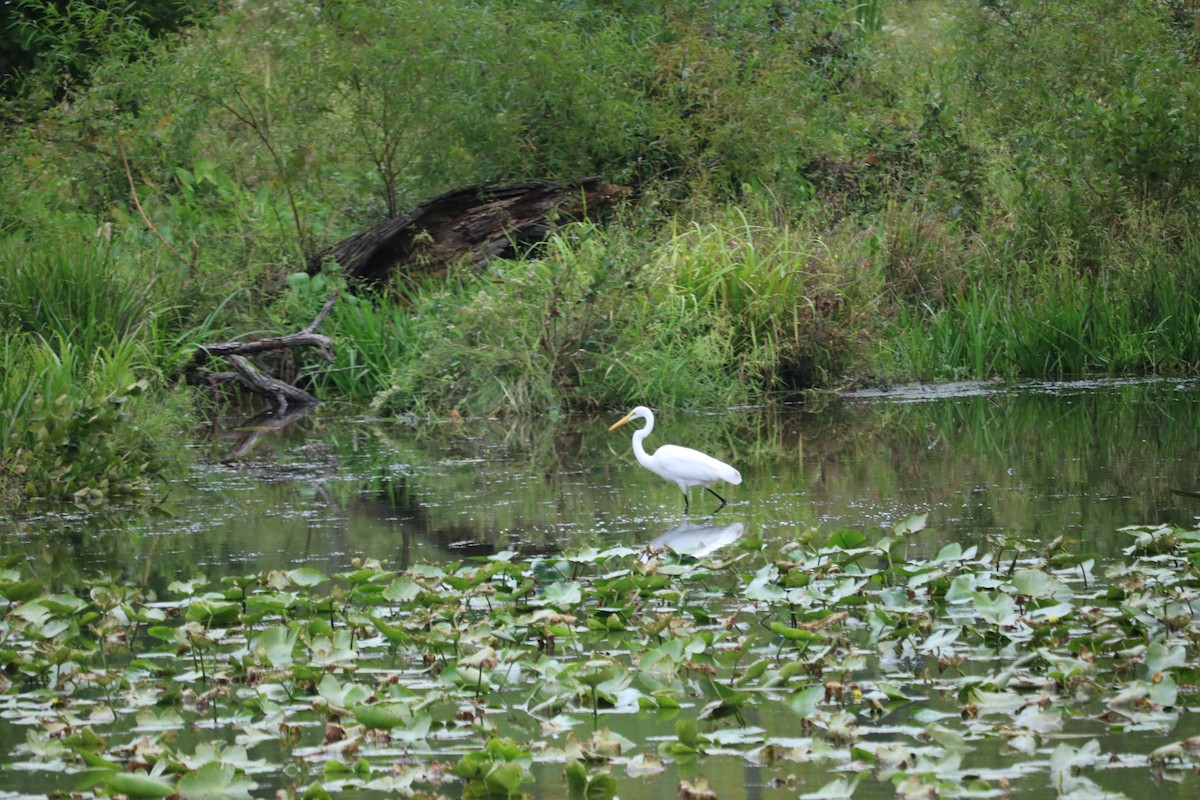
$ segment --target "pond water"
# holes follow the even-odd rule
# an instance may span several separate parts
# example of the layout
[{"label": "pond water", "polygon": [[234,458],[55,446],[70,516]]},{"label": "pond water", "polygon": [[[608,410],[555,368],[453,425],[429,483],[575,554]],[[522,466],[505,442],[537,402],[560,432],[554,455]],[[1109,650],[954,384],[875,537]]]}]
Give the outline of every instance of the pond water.
[{"label": "pond water", "polygon": [[[44,584],[68,594],[100,579],[141,586],[149,597],[168,596],[172,582],[311,567],[330,575],[372,558],[391,570],[513,553],[513,560],[537,559],[587,547],[671,545],[680,550],[742,546],[778,553],[800,543],[824,543],[837,530],[853,529],[876,541],[913,514],[925,514],[925,528],[907,544],[907,558],[933,560],[948,543],[985,550],[1007,539],[1041,544],[1063,536],[1066,549],[1104,560],[1118,557],[1131,542],[1121,526],[1168,523],[1194,529],[1200,512],[1200,386],[1194,381],[916,387],[826,397],[802,406],[738,409],[718,414],[660,413],[647,449],[669,442],[697,447],[740,468],[743,484],[717,487],[730,503],[711,517],[714,498],[694,488],[688,517],[676,488],[638,466],[630,450],[630,427],[606,430],[624,411],[601,418],[448,421],[418,425],[345,419],[324,407],[282,429],[222,422],[201,438],[199,464],[187,480],[167,488],[160,512],[52,513],[0,522],[0,553],[21,558]],[[716,748],[701,761],[671,763],[665,773],[618,782],[623,799],[675,793],[678,780],[704,776],[719,797],[792,797],[819,790],[836,773],[813,765],[777,767],[741,758],[720,759]],[[1194,777],[1155,788],[1148,773],[1128,771],[1102,783],[1129,796],[1196,797],[1200,785]],[[632,741],[674,737],[673,721],[640,715],[614,715],[609,726]],[[71,789],[42,770],[0,770],[0,794]],[[1142,752],[1200,731],[1196,724],[1183,724],[1132,745],[1117,731],[1101,746]],[[796,725],[793,712],[764,703],[749,710],[745,724],[779,732]],[[0,763],[16,762],[28,732],[8,716],[0,722]],[[537,783],[522,788],[538,797],[561,797],[562,764],[536,766]],[[854,797],[894,797],[892,783],[862,783]],[[1015,757],[996,739],[979,746],[998,766]],[[1022,785],[1021,797],[1057,797],[1056,790],[1037,781]],[[898,730],[914,724],[915,707],[888,720]],[[956,712],[931,700],[924,708]]]},{"label": "pond water", "polygon": [[[22,553],[67,583],[98,574],[115,574],[156,588],[196,571],[211,577],[306,565],[328,570],[344,569],[356,558],[374,558],[393,568],[512,550],[528,555],[584,544],[644,545],[684,524],[702,523],[717,501],[697,487],[691,493],[692,515],[685,517],[679,490],[636,464],[630,446],[630,426],[608,433],[615,418],[445,423],[414,426],[379,421],[353,422],[320,411],[279,432],[216,427],[191,478],[168,489],[163,513],[53,514],[0,524],[4,554]],[[1045,541],[1062,534],[1079,550],[1110,555],[1128,544],[1116,529],[1129,524],[1194,524],[1199,514],[1200,462],[1200,390],[1196,382],[1160,381],[1122,384],[1088,382],[1010,387],[970,384],[863,393],[829,399],[820,406],[744,409],[713,415],[661,412],[646,449],[668,442],[696,447],[740,468],[743,484],[717,487],[730,502],[714,519],[722,526],[743,524],[743,535],[775,543],[805,540],[848,526],[876,536],[913,513],[929,513],[924,541],[932,553],[947,541],[981,544],[990,536],[1016,535]]]}]

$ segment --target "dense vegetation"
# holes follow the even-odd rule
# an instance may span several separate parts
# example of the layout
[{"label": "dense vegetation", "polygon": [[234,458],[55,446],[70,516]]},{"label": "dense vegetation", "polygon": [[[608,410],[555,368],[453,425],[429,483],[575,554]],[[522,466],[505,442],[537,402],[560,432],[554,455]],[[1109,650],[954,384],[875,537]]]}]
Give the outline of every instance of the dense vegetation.
[{"label": "dense vegetation", "polygon": [[19,70],[5,79],[0,146],[0,497],[100,498],[137,489],[177,458],[178,429],[195,403],[180,375],[194,344],[253,331],[291,331],[308,321],[341,278],[296,274],[317,249],[448,189],[479,183],[597,174],[634,190],[628,203],[604,225],[567,226],[523,256],[381,296],[343,295],[326,325],[341,361],[333,371],[314,360],[294,367],[320,393],[395,414],[523,414],[646,403],[685,406],[743,403],[846,380],[1189,372],[1200,366],[1200,252],[1194,225],[1200,164],[1196,21],[1182,0],[838,2],[510,3],[240,2],[186,17],[177,3],[146,4],[141,15],[124,14],[115,2],[18,1],[0,41],[19,44]]}]

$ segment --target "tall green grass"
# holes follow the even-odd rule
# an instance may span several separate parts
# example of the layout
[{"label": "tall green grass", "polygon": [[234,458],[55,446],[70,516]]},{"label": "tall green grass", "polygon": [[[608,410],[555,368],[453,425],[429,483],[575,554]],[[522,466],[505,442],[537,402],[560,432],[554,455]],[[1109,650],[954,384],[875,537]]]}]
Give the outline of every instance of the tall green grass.
[{"label": "tall green grass", "polygon": [[989,379],[994,377],[1052,379],[1096,375],[1186,374],[1200,368],[1200,301],[1198,275],[1160,265],[1139,273],[1127,272],[1105,284],[1047,264],[1047,271],[1010,286],[991,284],[966,288],[942,309],[904,309],[892,320],[889,353],[899,373],[927,380],[953,378]]},{"label": "tall green grass", "polygon": [[682,226],[659,233],[582,225],[568,226],[519,261],[492,262],[486,275],[468,275],[440,287],[425,287],[397,305],[381,300],[344,306],[334,319],[342,360],[328,382],[358,396],[367,387],[381,409],[414,413],[454,410],[470,414],[540,413],[617,407],[637,403],[683,406],[726,406],[761,400],[773,391],[814,386],[862,358],[869,296],[878,292],[878,280],[856,264],[838,262],[807,230],[754,225],[744,213],[734,211],[711,223]]},{"label": "tall green grass", "polygon": [[[90,502],[144,492],[150,488],[150,480],[183,457],[175,433],[183,407],[162,397],[162,372],[154,354],[164,347],[151,337],[157,332],[153,281],[116,257],[109,242],[83,233],[85,226],[64,219],[62,229],[52,234],[10,236],[3,241],[0,262],[0,335],[4,344],[0,363],[0,496],[12,503],[34,498]],[[154,384],[156,402],[143,402]]]},{"label": "tall green grass", "polygon": [[413,308],[421,303],[422,290],[416,289],[413,302],[400,302],[384,297],[358,297],[346,292],[338,300],[326,326],[333,338],[337,362],[333,367],[319,366],[314,368],[314,375],[321,391],[361,403],[376,400],[389,389],[388,381],[408,361],[414,357],[413,348],[420,338],[420,319]]},{"label": "tall green grass", "polygon": [[68,341],[87,353],[135,336],[155,311],[154,286],[158,276],[118,261],[102,227],[94,223],[61,221],[59,230],[27,237],[11,236],[0,240],[0,326],[37,337],[53,346]]},{"label": "tall green grass", "polygon": [[89,503],[148,492],[152,481],[167,465],[162,444],[170,429],[158,406],[138,403],[149,387],[148,381],[137,378],[145,354],[133,339],[88,353],[69,341],[46,342],[21,335],[5,334],[2,362],[4,377],[0,384],[0,497],[11,503],[34,499]]}]

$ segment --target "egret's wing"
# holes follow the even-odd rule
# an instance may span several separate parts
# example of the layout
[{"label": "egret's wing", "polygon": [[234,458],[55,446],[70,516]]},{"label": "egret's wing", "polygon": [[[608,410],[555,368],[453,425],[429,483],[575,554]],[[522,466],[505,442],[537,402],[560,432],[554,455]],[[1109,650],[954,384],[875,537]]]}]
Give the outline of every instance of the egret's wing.
[{"label": "egret's wing", "polygon": [[655,453],[653,458],[659,468],[658,473],[669,480],[680,480],[693,485],[705,485],[720,480],[733,484],[740,484],[742,475],[735,468],[708,455],[691,448],[672,445],[663,445]]}]

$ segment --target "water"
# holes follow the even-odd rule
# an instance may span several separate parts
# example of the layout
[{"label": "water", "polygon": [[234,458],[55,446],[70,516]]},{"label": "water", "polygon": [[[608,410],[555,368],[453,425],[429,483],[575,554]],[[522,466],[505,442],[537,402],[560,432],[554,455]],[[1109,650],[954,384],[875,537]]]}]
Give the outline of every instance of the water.
[{"label": "water", "polygon": [[[797,542],[822,542],[839,529],[852,528],[877,538],[914,513],[929,515],[909,557],[932,556],[947,542],[982,546],[1008,536],[1044,543],[1062,535],[1070,550],[1111,558],[1129,543],[1121,526],[1168,522],[1192,528],[1199,514],[1200,385],[1193,381],[918,387],[826,398],[816,405],[697,414],[661,412],[647,449],[669,442],[697,447],[740,468],[743,484],[717,487],[730,504],[709,519],[715,499],[694,488],[687,518],[677,488],[639,467],[630,450],[629,428],[606,431],[621,415],[563,420],[445,422],[415,427],[387,421],[352,421],[320,410],[279,431],[220,424],[201,445],[197,468],[187,480],[168,488],[162,512],[51,513],[0,522],[0,551],[25,558],[44,582],[68,593],[98,576],[113,576],[165,595],[171,581],[311,566],[328,574],[372,558],[395,570],[422,562],[444,563],[511,550],[526,558],[587,545],[686,543],[696,549],[760,538],[769,550]],[[624,800],[673,793],[679,779],[707,778],[719,797],[785,798],[816,791],[836,774],[825,762],[771,766],[711,755],[699,762],[680,761],[644,781],[618,775]],[[673,720],[626,712],[601,720],[631,740],[672,738]],[[1106,750],[1140,752],[1199,731],[1186,713],[1178,731],[1137,740],[1115,735],[1102,742]],[[747,722],[777,732],[796,726],[792,711],[765,705],[751,708]],[[1145,770],[1123,770],[1104,784],[1135,797],[1152,790]],[[534,797],[559,796],[561,765],[538,763]],[[72,787],[35,775],[0,779],[0,792]],[[25,740],[24,730],[0,723],[0,764]],[[999,765],[1013,758],[995,738],[976,745]],[[890,783],[864,783],[855,797],[892,797]],[[1192,796],[1195,780],[1157,790],[1163,797]],[[536,721],[513,718],[505,724],[536,739]],[[887,724],[911,725],[907,711]],[[1079,733],[1095,736],[1093,722]]]},{"label": "water", "polygon": [[[718,503],[699,488],[691,490],[692,515],[685,519],[679,489],[641,468],[632,457],[628,427],[608,434],[606,426],[621,415],[592,419],[462,422],[411,427],[396,423],[339,421],[318,411],[287,429],[263,434],[247,454],[231,457],[247,434],[232,426],[201,445],[203,457],[190,479],[168,488],[163,512],[53,513],[0,523],[0,550],[32,559],[49,579],[68,585],[79,578],[108,573],[156,587],[197,571],[211,577],[309,565],[328,571],[344,569],[356,558],[373,558],[392,568],[510,550],[532,555],[582,543],[645,544],[685,522],[701,520]],[[741,523],[745,535],[773,543],[816,539],[847,526],[877,537],[914,512],[930,514],[924,540],[932,552],[947,541],[982,544],[989,537],[1013,535],[1046,541],[1061,534],[1082,551],[1111,555],[1125,545],[1120,526],[1164,522],[1192,526],[1200,512],[1200,499],[1181,493],[1200,489],[1200,393],[1195,382],[1162,381],[1124,384],[1060,384],[1005,388],[984,384],[874,392],[829,399],[821,408],[743,409],[712,416],[662,412],[647,449],[668,442],[697,447],[740,468],[743,484],[718,488],[731,503],[716,518],[723,525]]]}]

